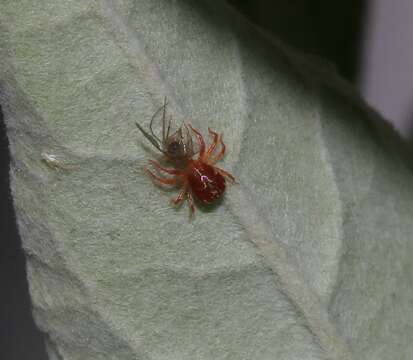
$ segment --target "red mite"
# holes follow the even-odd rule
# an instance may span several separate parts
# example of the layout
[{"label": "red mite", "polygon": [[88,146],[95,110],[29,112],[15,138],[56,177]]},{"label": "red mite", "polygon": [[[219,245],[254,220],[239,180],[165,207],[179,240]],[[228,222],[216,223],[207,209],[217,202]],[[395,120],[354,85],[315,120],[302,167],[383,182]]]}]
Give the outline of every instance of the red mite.
[{"label": "red mite", "polygon": [[[145,167],[146,173],[154,180],[162,184],[169,185],[180,186],[181,190],[177,197],[171,200],[176,205],[180,205],[186,198],[192,215],[195,210],[193,197],[202,205],[211,204],[222,197],[225,191],[227,177],[231,182],[235,182],[234,177],[229,173],[214,165],[223,158],[226,148],[222,138],[223,134],[219,135],[209,128],[209,133],[212,137],[212,142],[207,149],[205,142],[201,133],[189,124],[185,124],[176,131],[170,135],[171,117],[169,119],[168,124],[166,124],[166,109],[167,103],[165,98],[164,104],[154,115],[151,120],[149,128],[150,133],[144,130],[137,122],[136,125],[142,133],[164,156],[165,160],[171,164],[171,168],[164,167],[158,162],[154,160],[148,160],[154,166],[158,172],[162,172],[174,176],[165,178],[157,175]],[[162,140],[155,135],[152,129],[153,120],[161,110],[163,110],[162,123]],[[194,151],[193,140],[188,128],[189,127],[195,136],[199,147],[197,152]],[[219,144],[221,148],[217,154],[215,150]],[[192,158],[199,152],[197,159]]]}]

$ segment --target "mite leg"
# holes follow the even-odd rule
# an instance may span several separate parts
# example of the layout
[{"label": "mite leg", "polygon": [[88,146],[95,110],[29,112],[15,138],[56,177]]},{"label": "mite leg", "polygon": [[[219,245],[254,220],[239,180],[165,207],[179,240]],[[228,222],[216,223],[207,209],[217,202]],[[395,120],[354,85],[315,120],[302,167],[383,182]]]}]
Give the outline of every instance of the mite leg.
[{"label": "mite leg", "polygon": [[213,136],[213,141],[209,148],[208,149],[206,155],[206,159],[210,158],[210,157],[214,151],[218,143],[218,138],[219,138],[218,134],[209,128],[208,127],[209,134]]},{"label": "mite leg", "polygon": [[149,160],[149,163],[153,165],[155,167],[160,171],[162,171],[172,175],[179,175],[181,172],[178,170],[170,168],[166,168],[162,166],[161,165],[160,163],[154,160]]},{"label": "mite leg", "polygon": [[[154,114],[151,119],[149,127],[153,137],[160,142],[161,142],[159,138],[155,135],[152,128],[153,122],[155,118],[162,109],[164,110],[164,114],[167,105],[166,96],[164,99],[164,105],[159,108],[158,109]],[[140,128],[139,125],[138,127]]]},{"label": "mite leg", "polygon": [[185,198],[185,196],[187,193],[187,187],[189,187],[185,184],[183,188],[180,192],[176,198],[172,199],[172,203],[175,205],[181,205]]},{"label": "mite leg", "polygon": [[219,138],[219,142],[221,146],[221,150],[220,151],[216,156],[215,158],[212,158],[210,162],[213,164],[214,164],[222,159],[225,153],[226,149],[226,147],[222,139],[223,135],[221,134]]},{"label": "mite leg", "polygon": [[163,178],[158,176],[153,173],[148,169],[145,167],[144,169],[147,174],[154,180],[160,183],[167,185],[176,185],[178,182],[178,178],[174,177],[175,178]]},{"label": "mite leg", "polygon": [[195,208],[193,198],[190,192],[187,192],[187,197],[188,203],[190,210],[190,218],[194,215],[195,211]]},{"label": "mite leg", "polygon": [[163,139],[164,143],[169,137],[170,129],[171,128],[172,114],[169,118],[167,130],[166,137],[167,138]]},{"label": "mite leg", "polygon": [[236,183],[236,181],[233,175],[226,171],[218,167],[214,166],[214,167],[218,172],[219,173],[224,176],[230,179],[231,182]]},{"label": "mite leg", "polygon": [[162,119],[162,141],[165,141],[165,131],[166,117],[166,113],[167,101],[165,96],[164,98],[163,112]]},{"label": "mite leg", "polygon": [[205,143],[203,138],[200,132],[193,128],[191,124],[187,124],[196,135],[198,143],[200,147],[199,155],[202,159],[205,153]]}]

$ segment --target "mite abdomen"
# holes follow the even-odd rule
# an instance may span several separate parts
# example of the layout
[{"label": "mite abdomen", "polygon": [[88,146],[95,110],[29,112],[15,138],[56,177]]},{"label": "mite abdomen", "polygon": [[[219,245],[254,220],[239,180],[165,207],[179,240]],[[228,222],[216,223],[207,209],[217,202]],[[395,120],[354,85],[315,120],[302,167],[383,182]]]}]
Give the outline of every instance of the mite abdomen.
[{"label": "mite abdomen", "polygon": [[191,160],[188,167],[188,173],[187,177],[192,194],[203,204],[210,204],[222,197],[226,186],[224,177],[211,166],[199,160]]}]

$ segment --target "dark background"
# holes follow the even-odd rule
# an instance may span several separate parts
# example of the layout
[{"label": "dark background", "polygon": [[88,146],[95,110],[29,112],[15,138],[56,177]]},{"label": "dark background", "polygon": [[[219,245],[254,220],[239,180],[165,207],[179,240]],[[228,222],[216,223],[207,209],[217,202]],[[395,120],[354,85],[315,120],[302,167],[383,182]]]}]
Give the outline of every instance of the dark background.
[{"label": "dark background", "polygon": [[[227,0],[248,18],[288,43],[300,49],[326,58],[335,64],[340,74],[355,83],[359,75],[359,58],[365,8],[365,1],[359,0],[333,1],[329,0]],[[0,360],[47,360],[44,343],[44,336],[35,326],[31,313],[24,257],[16,226],[9,186],[8,168],[10,160],[4,122],[0,114],[0,189],[1,193],[0,218],[1,249],[0,254],[0,288],[2,289],[0,299]]]},{"label": "dark background", "polygon": [[340,74],[354,83],[358,80],[362,34],[364,25],[363,19],[367,9],[366,1],[362,0],[330,1],[326,0],[226,0],[232,5],[237,8],[251,21],[257,24],[266,30],[274,34],[285,42],[298,48],[303,51],[318,55],[327,59],[336,66]]},{"label": "dark background", "polygon": [[10,159],[4,121],[0,110],[0,200],[0,238],[1,242],[0,261],[0,360],[42,360],[47,359],[45,351],[43,337],[34,324],[31,312],[24,256],[21,247],[21,243],[16,226],[12,200],[10,192],[8,171]]}]

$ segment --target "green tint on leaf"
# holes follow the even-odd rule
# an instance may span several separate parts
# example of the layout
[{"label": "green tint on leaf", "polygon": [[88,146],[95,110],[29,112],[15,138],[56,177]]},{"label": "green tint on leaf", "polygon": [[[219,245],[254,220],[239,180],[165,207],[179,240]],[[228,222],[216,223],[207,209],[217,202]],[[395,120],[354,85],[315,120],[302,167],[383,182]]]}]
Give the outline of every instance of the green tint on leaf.
[{"label": "green tint on leaf", "polygon": [[[219,2],[149,0],[97,1],[75,0],[14,1],[4,0],[0,6],[0,99],[6,118],[12,156],[11,181],[19,228],[26,254],[33,309],[38,326],[48,334],[49,350],[52,359],[303,360],[410,359],[412,355],[413,247],[413,208],[412,171],[388,140],[395,135],[381,131],[382,121],[357,100],[350,89],[326,67],[262,35]],[[208,126],[223,133],[228,152],[221,166],[235,174],[239,184],[230,186],[223,203],[211,210],[198,209],[195,218],[189,223],[187,206],[177,210],[169,204],[174,191],[161,191],[141,171],[147,159],[157,157],[134,123],[146,126],[161,103],[166,95],[176,126],[188,120],[206,135]],[[48,167],[40,155],[46,151],[72,168]]]}]

